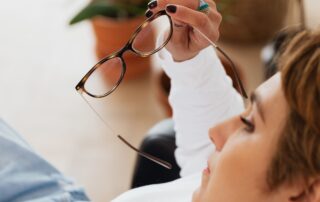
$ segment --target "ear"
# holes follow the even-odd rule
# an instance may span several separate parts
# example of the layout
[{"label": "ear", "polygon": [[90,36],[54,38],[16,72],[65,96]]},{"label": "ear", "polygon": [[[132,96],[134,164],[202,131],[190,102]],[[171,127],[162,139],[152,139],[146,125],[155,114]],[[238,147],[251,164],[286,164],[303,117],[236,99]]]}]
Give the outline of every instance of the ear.
[{"label": "ear", "polygon": [[290,201],[293,202],[320,202],[320,178],[317,179],[312,181],[311,182],[308,186],[308,188],[303,190],[297,195],[290,197]]}]

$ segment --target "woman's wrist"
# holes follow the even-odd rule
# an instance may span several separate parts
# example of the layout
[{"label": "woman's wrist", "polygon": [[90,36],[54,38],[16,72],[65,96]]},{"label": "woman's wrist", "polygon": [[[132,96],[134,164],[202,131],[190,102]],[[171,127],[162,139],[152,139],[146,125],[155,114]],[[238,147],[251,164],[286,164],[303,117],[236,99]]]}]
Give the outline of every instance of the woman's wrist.
[{"label": "woman's wrist", "polygon": [[176,62],[182,62],[193,59],[194,58],[200,53],[198,52],[196,53],[185,54],[179,55],[172,55],[172,57],[175,63]]}]

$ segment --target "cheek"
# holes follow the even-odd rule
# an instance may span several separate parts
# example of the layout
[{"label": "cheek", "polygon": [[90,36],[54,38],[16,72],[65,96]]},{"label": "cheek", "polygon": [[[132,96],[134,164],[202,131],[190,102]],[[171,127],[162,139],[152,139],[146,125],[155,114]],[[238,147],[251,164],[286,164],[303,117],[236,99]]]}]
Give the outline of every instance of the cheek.
[{"label": "cheek", "polygon": [[201,202],[200,195],[201,197],[200,192],[200,188],[199,188],[195,190],[192,196],[192,202]]},{"label": "cheek", "polygon": [[[259,137],[257,138],[252,137],[248,138],[244,137],[242,138],[238,138],[238,140],[231,142],[226,147],[224,153],[223,152],[220,159],[220,165],[219,169],[224,170],[229,173],[227,174],[231,176],[240,181],[248,177],[254,181],[256,180],[260,181],[265,173],[268,165],[270,153],[268,146],[261,141],[259,141]],[[245,181],[250,181],[249,179]]]},{"label": "cheek", "polygon": [[269,152],[266,146],[262,141],[258,141],[253,138],[248,139],[247,137],[238,137],[227,142],[216,161],[215,165],[211,165],[212,169],[210,179],[206,192],[206,200],[213,201],[232,201],[240,198],[244,199],[247,198],[257,198],[257,190],[261,190],[265,183],[265,175],[269,160]]}]

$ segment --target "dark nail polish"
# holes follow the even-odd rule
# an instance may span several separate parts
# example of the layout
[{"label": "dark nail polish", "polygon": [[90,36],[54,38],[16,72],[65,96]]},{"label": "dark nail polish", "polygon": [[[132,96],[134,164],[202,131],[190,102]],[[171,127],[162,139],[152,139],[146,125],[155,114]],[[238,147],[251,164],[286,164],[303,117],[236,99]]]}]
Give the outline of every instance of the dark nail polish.
[{"label": "dark nail polish", "polygon": [[157,7],[157,0],[154,0],[148,3],[148,8],[151,9],[155,9],[153,8]]},{"label": "dark nail polish", "polygon": [[166,10],[170,13],[175,13],[177,9],[178,8],[174,5],[168,5],[166,8]]},{"label": "dark nail polish", "polygon": [[147,17],[148,18],[152,16],[153,14],[153,12],[149,10],[145,13],[146,18]]}]

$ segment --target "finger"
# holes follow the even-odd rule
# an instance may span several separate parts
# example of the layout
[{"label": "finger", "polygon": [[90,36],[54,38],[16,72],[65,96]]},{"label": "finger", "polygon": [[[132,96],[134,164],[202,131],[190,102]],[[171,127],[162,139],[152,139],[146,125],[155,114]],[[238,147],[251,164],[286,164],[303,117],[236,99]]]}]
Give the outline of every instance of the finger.
[{"label": "finger", "polygon": [[[161,10],[165,10],[166,6],[170,4],[171,3],[177,4],[193,9],[197,9],[199,5],[199,0],[151,0],[148,4],[148,10],[152,11],[152,14],[154,14],[160,11]],[[214,6],[214,3],[211,2],[210,4]],[[150,14],[151,12],[147,13]],[[210,1],[212,0],[208,0]]]},{"label": "finger", "polygon": [[165,2],[170,0],[153,0],[148,3],[148,9],[145,14],[148,18],[155,14],[161,10],[164,10],[166,5],[168,4]]},{"label": "finger", "polygon": [[216,8],[216,5],[215,1],[211,0],[203,0],[212,8]]},{"label": "finger", "polygon": [[168,14],[172,17],[173,20],[179,20],[197,28],[200,26],[209,25],[210,21],[219,23],[221,20],[221,16],[219,12],[214,8],[210,7],[210,11],[208,14],[191,9],[184,6],[178,5],[170,4],[166,6],[166,10]]},{"label": "finger", "polygon": [[167,4],[169,4],[169,1],[171,0],[153,0],[148,4],[148,8],[154,12],[155,13],[161,10],[164,10]]},{"label": "finger", "polygon": [[188,8],[183,6],[170,4],[166,8],[167,13],[172,17],[173,21],[179,21],[187,24],[194,28],[195,28],[207,36],[213,41],[217,41],[217,40],[219,36],[219,27],[221,20],[221,15],[213,8],[211,8],[209,14],[207,15],[204,13]]},{"label": "finger", "polygon": [[148,5],[148,9],[152,10],[152,9],[156,8],[158,4],[157,0],[153,0],[149,2]]},{"label": "finger", "polygon": [[209,6],[209,12],[206,13],[212,21],[218,21],[216,22],[221,23],[222,17],[220,13],[218,12],[216,3],[214,1],[210,0],[204,0]]},{"label": "finger", "polygon": [[145,15],[148,19],[149,18],[154,14],[153,11],[152,11],[148,9],[145,13]]},{"label": "finger", "polygon": [[164,10],[165,9],[167,5],[172,4],[184,6],[195,10],[198,8],[199,4],[199,0],[157,0],[157,8],[162,9],[160,10]]}]

